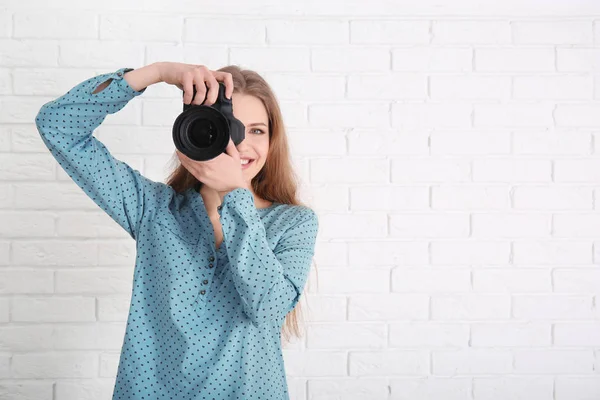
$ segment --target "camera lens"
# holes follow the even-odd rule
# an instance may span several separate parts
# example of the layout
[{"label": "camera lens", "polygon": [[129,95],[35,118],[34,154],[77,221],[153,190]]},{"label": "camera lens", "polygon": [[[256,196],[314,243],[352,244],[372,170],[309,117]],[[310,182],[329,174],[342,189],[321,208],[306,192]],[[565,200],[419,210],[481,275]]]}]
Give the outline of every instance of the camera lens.
[{"label": "camera lens", "polygon": [[206,148],[212,146],[215,142],[218,133],[215,124],[211,120],[207,119],[195,119],[190,125],[188,129],[190,142],[195,146],[199,148]]},{"label": "camera lens", "polygon": [[228,121],[222,113],[214,108],[206,106],[196,106],[187,109],[178,116],[173,126],[173,138],[176,148],[191,159],[198,161],[203,161],[211,159],[224,152],[230,139],[229,126]]},{"label": "camera lens", "polygon": [[198,161],[205,161],[215,158],[224,152],[231,139],[236,146],[243,141],[245,128],[242,122],[234,117],[232,101],[224,96],[226,89],[225,84],[219,82],[219,95],[217,100],[212,106],[184,104],[183,111],[176,119],[173,125],[172,134],[174,143],[177,149],[191,159]]}]

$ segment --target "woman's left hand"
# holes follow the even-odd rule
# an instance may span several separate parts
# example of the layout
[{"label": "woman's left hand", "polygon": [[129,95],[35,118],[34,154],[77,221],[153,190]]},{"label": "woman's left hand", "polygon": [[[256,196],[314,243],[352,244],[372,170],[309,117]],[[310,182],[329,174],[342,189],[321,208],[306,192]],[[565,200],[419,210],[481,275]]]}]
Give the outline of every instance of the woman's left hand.
[{"label": "woman's left hand", "polygon": [[243,176],[239,153],[231,138],[224,152],[218,156],[210,160],[204,161],[197,161],[193,160],[176,150],[177,155],[180,161],[189,172],[201,182],[217,191],[222,199],[228,192],[238,188],[249,188]]}]

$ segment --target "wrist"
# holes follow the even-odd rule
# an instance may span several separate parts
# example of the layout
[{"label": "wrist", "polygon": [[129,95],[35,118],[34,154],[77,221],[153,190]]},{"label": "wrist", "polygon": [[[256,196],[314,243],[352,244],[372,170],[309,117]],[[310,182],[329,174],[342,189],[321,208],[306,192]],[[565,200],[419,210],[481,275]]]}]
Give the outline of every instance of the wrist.
[{"label": "wrist", "polygon": [[150,65],[155,69],[156,83],[162,82],[163,81],[162,74],[162,68],[163,62],[155,62],[151,64]]},{"label": "wrist", "polygon": [[160,71],[156,63],[153,63],[137,69],[134,69],[125,73],[123,77],[128,83],[134,91],[141,91],[151,85],[160,82]]}]

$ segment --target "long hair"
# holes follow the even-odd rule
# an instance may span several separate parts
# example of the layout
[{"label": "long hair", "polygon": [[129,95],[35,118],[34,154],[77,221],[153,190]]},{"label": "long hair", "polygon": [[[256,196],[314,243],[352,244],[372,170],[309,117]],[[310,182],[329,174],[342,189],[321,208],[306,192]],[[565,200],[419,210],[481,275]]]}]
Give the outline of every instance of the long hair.
[{"label": "long hair", "polygon": [[[269,121],[269,145],[268,156],[264,166],[252,180],[251,185],[255,194],[261,198],[269,201],[292,205],[306,205],[298,199],[298,177],[293,168],[291,163],[287,137],[280,108],[273,91],[267,83],[257,72],[231,65],[218,69],[232,74],[234,85],[234,93],[254,96],[260,100],[266,109]],[[179,161],[175,153],[171,161],[171,170],[166,183],[172,187],[178,194],[192,187],[201,187],[202,183],[195,178]],[[285,342],[289,341],[290,336],[301,337],[298,324],[298,317],[301,313],[300,300],[293,310],[286,315],[281,331]]]}]

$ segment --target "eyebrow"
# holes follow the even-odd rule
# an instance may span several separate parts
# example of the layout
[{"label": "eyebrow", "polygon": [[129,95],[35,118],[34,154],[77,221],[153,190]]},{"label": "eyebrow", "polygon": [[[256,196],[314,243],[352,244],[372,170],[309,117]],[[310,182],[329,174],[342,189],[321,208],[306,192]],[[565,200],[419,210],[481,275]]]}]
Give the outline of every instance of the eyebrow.
[{"label": "eyebrow", "polygon": [[263,125],[263,126],[267,127],[267,125],[263,123],[252,123],[248,125],[250,127]]}]

